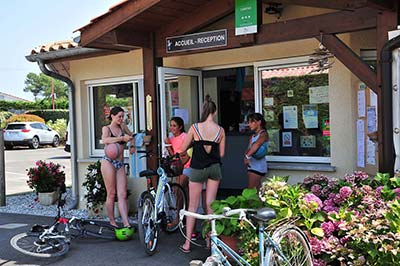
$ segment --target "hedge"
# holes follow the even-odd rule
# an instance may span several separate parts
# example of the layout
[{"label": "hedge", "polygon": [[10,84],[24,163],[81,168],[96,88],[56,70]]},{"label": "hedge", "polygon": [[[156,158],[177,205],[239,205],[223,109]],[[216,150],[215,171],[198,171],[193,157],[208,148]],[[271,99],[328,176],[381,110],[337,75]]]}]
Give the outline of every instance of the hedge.
[{"label": "hedge", "polygon": [[31,114],[36,115],[41,117],[46,121],[55,121],[59,119],[65,119],[67,122],[69,119],[69,111],[67,110],[57,109],[55,110],[31,110],[26,112],[26,114]]},{"label": "hedge", "polygon": [[7,119],[6,122],[7,124],[13,122],[38,122],[45,123],[45,120],[42,118],[36,115],[28,114],[21,114],[17,115],[14,115]]}]

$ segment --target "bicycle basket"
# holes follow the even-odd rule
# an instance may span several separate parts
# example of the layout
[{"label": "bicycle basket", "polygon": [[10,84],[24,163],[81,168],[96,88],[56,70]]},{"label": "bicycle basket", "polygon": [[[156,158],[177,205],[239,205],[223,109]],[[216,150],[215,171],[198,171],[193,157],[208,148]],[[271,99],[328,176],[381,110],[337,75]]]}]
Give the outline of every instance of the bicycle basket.
[{"label": "bicycle basket", "polygon": [[167,176],[172,177],[181,175],[183,171],[183,164],[179,156],[169,156],[165,158],[162,158],[161,161],[161,165],[162,167],[165,171]]}]

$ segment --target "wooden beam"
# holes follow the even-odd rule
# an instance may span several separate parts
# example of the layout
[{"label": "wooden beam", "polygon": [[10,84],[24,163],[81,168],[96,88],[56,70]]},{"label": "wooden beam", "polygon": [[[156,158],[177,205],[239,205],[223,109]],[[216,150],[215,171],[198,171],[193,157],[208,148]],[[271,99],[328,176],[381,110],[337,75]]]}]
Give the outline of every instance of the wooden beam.
[{"label": "wooden beam", "polygon": [[117,29],[119,30],[115,30],[116,40],[116,44],[130,46],[138,48],[141,47],[150,47],[150,33],[146,32],[132,31],[128,29]]},{"label": "wooden beam", "polygon": [[389,9],[394,9],[394,0],[388,0],[384,1],[380,0],[337,0],[333,1],[321,0],[263,0],[263,2],[267,4],[270,3],[278,3],[290,5],[295,5],[312,7],[319,8],[333,9],[342,10],[353,10],[364,7],[372,7],[380,10]]},{"label": "wooden beam", "polygon": [[329,34],[323,36],[322,41],[323,45],[338,59],[354,74],[370,88],[377,93],[378,91],[376,73],[357,55],[344,43],[340,40],[337,36]]},{"label": "wooden beam", "polygon": [[[152,131],[145,131],[152,136],[152,140],[150,144],[146,148],[147,150],[151,150],[157,155],[156,151],[158,146],[158,118],[157,107],[158,103],[157,101],[156,84],[155,82],[157,78],[156,75],[156,69],[154,53],[154,37],[152,34],[150,37],[150,47],[145,47],[142,49],[143,55],[143,72],[144,92],[145,102],[146,100],[146,96],[151,95]],[[147,163],[148,169],[157,169],[157,156],[153,156],[147,159]],[[149,110],[146,110],[146,122],[149,118],[147,116]]]},{"label": "wooden beam", "polygon": [[319,36],[321,32],[328,34],[337,34],[347,32],[357,31],[375,28],[376,26],[376,16],[377,12],[375,10],[366,8],[367,9],[360,9],[353,12],[343,11],[319,15],[296,19],[261,25],[259,32],[256,36],[257,43],[261,44],[304,39]]},{"label": "wooden beam", "polygon": [[[383,11],[377,18],[377,30],[376,34],[377,38],[377,63],[378,85],[381,89],[378,94],[378,161],[378,170],[381,172],[393,173],[394,159],[392,130],[393,126],[392,113],[392,91],[387,91],[387,86],[383,86],[384,82],[391,83],[391,81],[383,81],[383,71],[381,59],[382,50],[388,39],[388,31],[396,29],[397,23],[397,12]],[[382,90],[386,88],[386,91]]]},{"label": "wooden beam", "polygon": [[[337,34],[347,32],[358,31],[376,28],[376,11],[368,8],[355,11],[354,12],[344,11],[337,12],[314,16],[296,19],[261,25],[258,34],[235,36],[235,30],[233,24],[228,29],[228,45],[223,47],[208,49],[185,52],[180,52],[179,55],[228,49],[243,47],[245,43],[247,43],[246,39],[255,38],[254,44],[258,45],[312,38],[320,36],[321,32],[325,34]],[[161,57],[176,56],[176,53],[166,53],[165,40],[157,42],[157,56]]]},{"label": "wooden beam", "polygon": [[165,38],[168,37],[189,33],[204,27],[229,14],[230,13],[234,12],[234,0],[220,0],[216,1],[211,1],[207,4],[201,7],[197,10],[189,14],[183,14],[173,22],[163,27],[156,32],[156,43],[165,43]]},{"label": "wooden beam", "polygon": [[86,46],[97,39],[104,35],[104,34],[113,30],[122,24],[127,21],[148,9],[157,4],[161,2],[161,0],[136,0],[134,1],[127,1],[125,5],[100,19],[94,23],[85,28],[81,30],[81,45]]}]

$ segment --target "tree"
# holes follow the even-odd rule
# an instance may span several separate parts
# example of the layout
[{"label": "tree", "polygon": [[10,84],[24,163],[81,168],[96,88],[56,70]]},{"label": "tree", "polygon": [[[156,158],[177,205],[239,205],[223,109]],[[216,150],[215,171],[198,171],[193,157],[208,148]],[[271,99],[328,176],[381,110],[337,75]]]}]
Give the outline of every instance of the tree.
[{"label": "tree", "polygon": [[59,80],[54,79],[42,73],[38,75],[31,72],[26,76],[25,83],[26,87],[24,89],[25,92],[31,92],[34,96],[36,101],[39,96],[40,96],[46,99],[51,99],[52,95],[52,80],[54,80],[54,93],[58,99],[63,98],[68,98],[68,90],[67,85],[63,82]]}]

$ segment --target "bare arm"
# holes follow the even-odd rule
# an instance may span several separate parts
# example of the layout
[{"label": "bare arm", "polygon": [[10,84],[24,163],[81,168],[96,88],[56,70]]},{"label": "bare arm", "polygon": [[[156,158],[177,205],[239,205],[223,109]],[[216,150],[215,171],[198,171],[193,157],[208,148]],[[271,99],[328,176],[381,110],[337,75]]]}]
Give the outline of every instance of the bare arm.
[{"label": "bare arm", "polygon": [[194,139],[194,135],[193,128],[191,127],[188,132],[183,143],[181,147],[182,153],[187,151],[187,150]]},{"label": "bare arm", "polygon": [[251,146],[247,151],[245,154],[245,155],[250,156],[255,153],[258,149],[264,142],[268,141],[268,136],[265,131],[261,133],[260,136]]},{"label": "bare arm", "polygon": [[223,158],[225,154],[225,150],[226,138],[224,129],[222,128],[221,132],[221,136],[220,138],[221,140],[219,145],[220,153],[220,157]]}]

